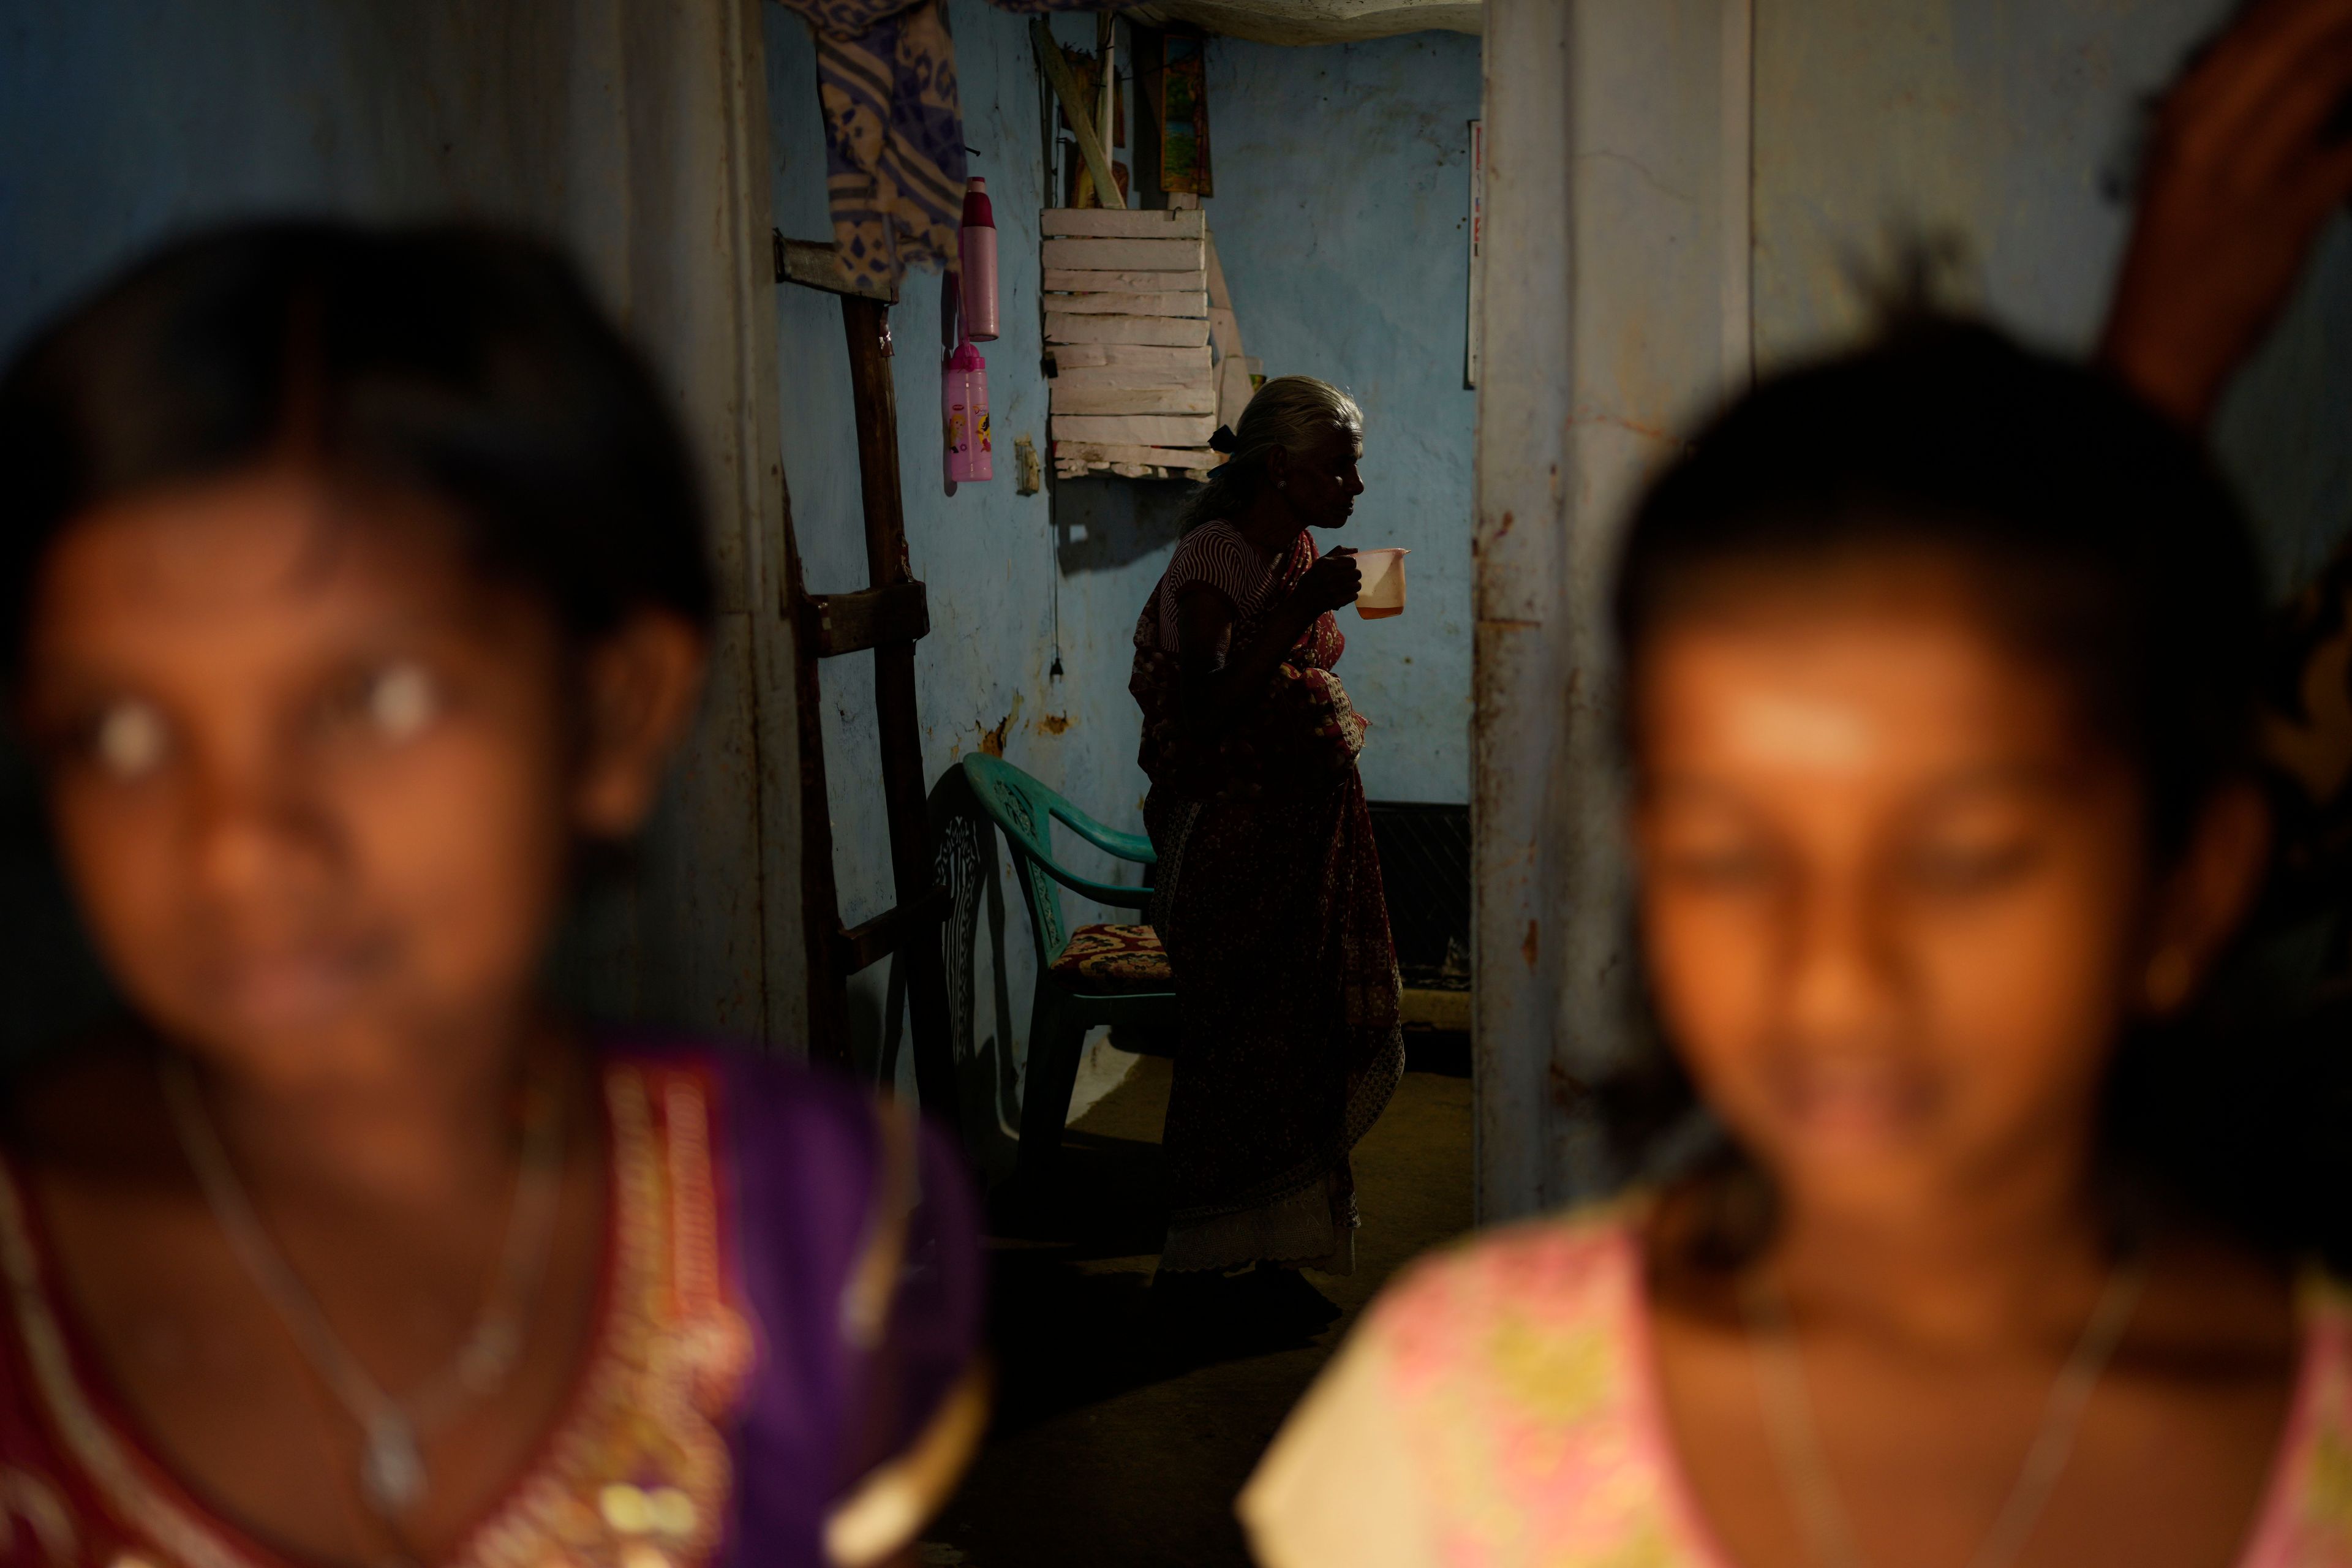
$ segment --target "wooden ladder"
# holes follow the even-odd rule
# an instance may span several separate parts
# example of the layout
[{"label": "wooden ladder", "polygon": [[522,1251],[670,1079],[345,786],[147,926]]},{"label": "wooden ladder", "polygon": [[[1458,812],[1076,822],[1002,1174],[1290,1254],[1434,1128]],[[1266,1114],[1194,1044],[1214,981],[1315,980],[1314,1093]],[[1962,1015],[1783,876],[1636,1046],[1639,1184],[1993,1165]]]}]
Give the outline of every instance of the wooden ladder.
[{"label": "wooden ladder", "polygon": [[[853,287],[832,245],[773,237],[776,280],[816,289],[840,297],[851,371],[869,585],[860,592],[808,594],[788,507],[784,523],[783,613],[796,623],[795,655],[803,841],[802,903],[807,941],[812,1058],[848,1067],[847,976],[895,953],[905,967],[909,1029],[918,1089],[924,1110],[955,1123],[956,1095],[944,963],[938,930],[951,902],[935,875],[915,685],[914,645],[929,631],[926,586],[911,574],[904,527],[889,312],[898,294]],[[854,928],[840,920],[824,747],[818,661],[871,650],[874,657],[875,699],[896,905]]]}]

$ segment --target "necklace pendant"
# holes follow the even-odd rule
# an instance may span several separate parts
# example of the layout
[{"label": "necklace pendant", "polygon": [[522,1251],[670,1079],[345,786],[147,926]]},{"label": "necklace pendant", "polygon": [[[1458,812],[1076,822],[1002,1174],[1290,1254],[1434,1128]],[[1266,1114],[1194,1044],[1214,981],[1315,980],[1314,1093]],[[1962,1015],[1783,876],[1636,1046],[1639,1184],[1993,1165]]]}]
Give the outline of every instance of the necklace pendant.
[{"label": "necklace pendant", "polygon": [[367,1423],[365,1447],[361,1468],[362,1489],[371,1507],[382,1517],[388,1519],[403,1516],[423,1500],[428,1489],[428,1478],[415,1428],[402,1413],[387,1409],[373,1416]]}]

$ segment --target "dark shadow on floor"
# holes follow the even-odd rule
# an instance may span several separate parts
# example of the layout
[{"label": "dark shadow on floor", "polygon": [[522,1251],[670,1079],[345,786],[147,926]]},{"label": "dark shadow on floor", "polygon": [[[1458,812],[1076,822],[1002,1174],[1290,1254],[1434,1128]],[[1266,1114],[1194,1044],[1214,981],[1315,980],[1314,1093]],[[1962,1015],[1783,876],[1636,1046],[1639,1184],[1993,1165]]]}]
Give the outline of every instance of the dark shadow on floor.
[{"label": "dark shadow on floor", "polygon": [[992,1240],[994,1340],[1000,1379],[998,1416],[984,1451],[923,1550],[923,1563],[984,1568],[1237,1568],[1247,1562],[1230,1504],[1272,1435],[1364,1305],[1402,1263],[1470,1225],[1470,1102],[1465,1044],[1425,1036],[1412,1042],[1409,1071],[1389,1110],[1357,1151],[1355,1164],[1363,1220],[1355,1274],[1252,1277],[1208,1298],[1187,1296],[1169,1304],[1149,1287],[1166,1215],[1158,1140],[1171,1072],[1168,1061],[1144,1058],[1126,1081],[1071,1128],[1053,1204]]}]

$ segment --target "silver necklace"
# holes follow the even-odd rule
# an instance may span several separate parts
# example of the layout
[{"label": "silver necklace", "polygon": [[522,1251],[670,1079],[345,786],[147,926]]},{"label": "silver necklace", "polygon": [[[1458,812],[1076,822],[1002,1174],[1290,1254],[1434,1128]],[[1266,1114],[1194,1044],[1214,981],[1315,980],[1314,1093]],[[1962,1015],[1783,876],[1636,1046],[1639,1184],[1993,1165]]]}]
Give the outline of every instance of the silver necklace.
[{"label": "silver necklace", "polygon": [[480,1310],[447,1365],[404,1395],[389,1394],[345,1345],[261,1223],[208,1112],[191,1064],[177,1053],[166,1051],[158,1059],[162,1087],[184,1152],[231,1250],[267,1298],[313,1370],[360,1427],[363,1439],[359,1489],[372,1510],[389,1521],[423,1503],[430,1489],[421,1442],[501,1387],[520,1356],[524,1321],[544,1270],[561,1193],[562,1130],[560,1095],[535,1088],[529,1098],[522,1159],[499,1263]]},{"label": "silver necklace", "polygon": [[[1822,1450],[1785,1300],[1767,1276],[1760,1276],[1741,1292],[1775,1460],[1814,1559],[1821,1568],[1867,1568],[1831,1479]],[[1969,1559],[1969,1568],[2008,1568],[2021,1553],[2066,1467],[2090,1398],[2133,1315],[2147,1279],[2144,1260],[2135,1259],[2112,1269],[2097,1303],[2052,1388],[2021,1468],[1989,1532]]]}]

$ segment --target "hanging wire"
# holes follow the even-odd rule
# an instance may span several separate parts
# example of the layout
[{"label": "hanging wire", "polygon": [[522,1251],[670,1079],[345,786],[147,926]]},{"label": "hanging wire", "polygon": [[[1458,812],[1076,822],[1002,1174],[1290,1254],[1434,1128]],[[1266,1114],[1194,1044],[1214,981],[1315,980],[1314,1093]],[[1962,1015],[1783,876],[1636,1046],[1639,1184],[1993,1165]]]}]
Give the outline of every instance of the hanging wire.
[{"label": "hanging wire", "polygon": [[[1046,451],[1040,476],[1047,500],[1045,538],[1048,558],[1049,603],[1051,627],[1049,682],[1062,680],[1065,671],[1060,649],[1058,525],[1059,484],[1051,461],[1050,423]],[[1035,72],[1040,108],[1040,124],[1045,187],[1043,205],[1056,205],[1063,187],[1061,162],[1066,144],[1059,132],[1058,100],[1049,84],[1041,60]]]},{"label": "hanging wire", "polygon": [[1049,523],[1047,541],[1049,548],[1049,575],[1052,626],[1051,659],[1048,674],[1050,680],[1057,681],[1064,678],[1064,668],[1060,649],[1058,593],[1060,572],[1055,529]]}]

